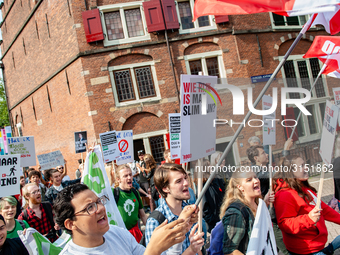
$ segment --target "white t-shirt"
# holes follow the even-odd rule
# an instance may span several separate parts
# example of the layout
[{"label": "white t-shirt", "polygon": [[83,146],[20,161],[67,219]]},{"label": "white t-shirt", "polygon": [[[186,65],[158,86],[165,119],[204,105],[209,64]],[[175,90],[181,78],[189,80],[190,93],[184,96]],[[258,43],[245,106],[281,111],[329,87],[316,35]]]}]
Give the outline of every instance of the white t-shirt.
[{"label": "white t-shirt", "polygon": [[71,180],[69,176],[67,175],[66,174],[62,180],[62,182],[66,181],[70,181]]},{"label": "white t-shirt", "polygon": [[110,225],[109,231],[104,234],[104,243],[98,247],[92,248],[85,248],[74,244],[71,239],[64,248],[59,255],[82,255],[99,254],[105,255],[109,254],[116,255],[114,254],[121,255],[140,255],[144,254],[145,247],[137,243],[135,239],[130,232],[125,229],[112,225]]}]

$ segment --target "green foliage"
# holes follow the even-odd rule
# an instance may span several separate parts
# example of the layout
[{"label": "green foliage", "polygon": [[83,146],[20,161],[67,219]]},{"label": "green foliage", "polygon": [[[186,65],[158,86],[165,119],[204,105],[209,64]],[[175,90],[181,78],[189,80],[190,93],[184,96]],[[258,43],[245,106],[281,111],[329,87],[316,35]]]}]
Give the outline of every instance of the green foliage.
[{"label": "green foliage", "polygon": [[9,126],[10,124],[9,119],[7,106],[5,92],[4,85],[2,81],[2,79],[0,79],[0,127]]}]

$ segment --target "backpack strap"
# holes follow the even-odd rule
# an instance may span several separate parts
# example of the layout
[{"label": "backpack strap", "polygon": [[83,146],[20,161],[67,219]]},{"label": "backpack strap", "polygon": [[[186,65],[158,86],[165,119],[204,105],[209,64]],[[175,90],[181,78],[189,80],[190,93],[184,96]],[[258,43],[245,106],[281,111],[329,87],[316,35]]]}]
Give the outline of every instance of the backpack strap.
[{"label": "backpack strap", "polygon": [[[158,210],[154,210],[149,216],[148,219],[151,218],[153,218],[157,220],[159,224],[159,225],[163,223],[166,219],[164,215],[159,211]],[[140,244],[144,246],[145,248],[146,246],[145,233],[144,233],[139,243]]]},{"label": "backpack strap", "polygon": [[23,218],[27,223],[28,219],[28,213],[26,208],[23,212]]},{"label": "backpack strap", "polygon": [[52,230],[53,234],[56,234],[56,230],[54,228],[55,223],[54,222],[53,218],[52,207],[50,203],[48,202],[42,202],[43,209],[44,209],[48,219],[49,220],[52,227]]},{"label": "backpack strap", "polygon": [[25,228],[26,230],[26,227],[23,221],[24,220],[17,220],[20,225],[24,231]]},{"label": "backpack strap", "polygon": [[139,195],[139,191],[134,188],[131,189],[135,196],[138,201],[138,197],[141,195]]},{"label": "backpack strap", "polygon": [[116,204],[118,204],[119,198],[119,194],[120,192],[118,187],[116,188],[114,188],[113,191],[114,197]]}]

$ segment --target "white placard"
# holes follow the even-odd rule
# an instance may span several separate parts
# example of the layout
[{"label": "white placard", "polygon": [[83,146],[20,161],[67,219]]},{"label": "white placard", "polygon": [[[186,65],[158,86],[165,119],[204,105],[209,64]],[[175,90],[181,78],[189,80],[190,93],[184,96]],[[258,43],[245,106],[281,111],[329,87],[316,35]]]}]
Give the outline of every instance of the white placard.
[{"label": "white placard", "polygon": [[[216,93],[212,91],[211,87],[214,88],[217,83],[217,77],[190,75],[181,75],[181,141],[181,163],[189,162],[210,155],[216,151],[216,127],[214,127],[214,121],[216,118],[217,107],[215,101]],[[209,93],[205,92],[206,89]]]},{"label": "white placard", "polygon": [[331,164],[332,155],[335,137],[336,132],[337,120],[339,112],[339,108],[335,105],[334,105],[329,101],[327,99],[326,103],[326,107],[324,117],[320,147],[320,154],[322,158],[324,163],[328,165]]},{"label": "white placard", "polygon": [[64,159],[62,154],[60,150],[56,151],[54,151],[49,153],[43,154],[37,156],[39,163],[40,167],[41,165],[41,170],[45,170],[48,169],[53,168],[60,165],[64,165]]},{"label": "white placard", "polygon": [[1,197],[9,196],[14,195],[20,194],[20,173],[21,175],[20,166],[20,154],[12,154],[10,155],[1,155],[0,158],[0,172],[1,176],[0,183],[0,191]]},{"label": "white placard", "polygon": [[110,162],[117,159],[118,156],[119,158],[118,141],[117,143],[116,131],[112,131],[100,134],[99,134],[101,142],[102,152],[103,150],[104,161],[105,163]]},{"label": "white placard", "polygon": [[21,167],[26,167],[35,166],[36,164],[36,157],[35,148],[34,137],[32,136],[29,136],[25,137],[13,137],[7,138],[8,154],[19,154],[21,155],[21,159],[20,161]]},{"label": "white placard", "polygon": [[118,145],[119,156],[116,160],[117,165],[120,165],[133,162],[134,160],[133,140],[133,131],[131,130],[125,130],[123,131],[118,131],[116,132]]},{"label": "white placard", "polygon": [[[340,107],[340,87],[336,88],[333,88],[334,101],[336,106],[338,106],[339,109]],[[338,122],[340,126],[340,117],[338,117]],[[339,113],[340,115],[340,112]]]},{"label": "white placard", "polygon": [[180,113],[171,113],[173,114],[169,114],[169,131],[170,147],[171,159],[175,159],[180,158],[180,140],[181,130]]},{"label": "white placard", "polygon": [[[276,115],[275,110],[272,114],[263,116],[263,123],[264,121],[263,128],[263,145],[275,145],[276,143],[276,126],[275,121],[271,121],[275,119]],[[269,95],[264,95],[262,98],[262,109],[264,110],[268,110],[272,108],[272,97],[268,96]]]}]

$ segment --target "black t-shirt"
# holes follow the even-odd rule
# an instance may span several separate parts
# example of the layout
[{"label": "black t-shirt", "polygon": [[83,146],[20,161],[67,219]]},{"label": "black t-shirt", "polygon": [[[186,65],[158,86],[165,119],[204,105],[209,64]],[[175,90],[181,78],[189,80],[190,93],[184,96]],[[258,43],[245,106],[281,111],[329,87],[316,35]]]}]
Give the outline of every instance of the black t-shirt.
[{"label": "black t-shirt", "polygon": [[0,255],[16,255],[20,254],[21,255],[29,255],[29,254],[23,243],[22,243],[20,238],[14,238],[10,239],[6,239],[6,240],[1,250],[0,251]]}]

